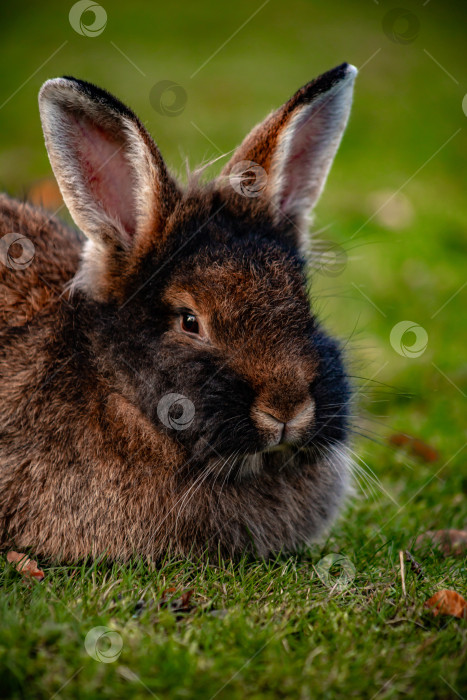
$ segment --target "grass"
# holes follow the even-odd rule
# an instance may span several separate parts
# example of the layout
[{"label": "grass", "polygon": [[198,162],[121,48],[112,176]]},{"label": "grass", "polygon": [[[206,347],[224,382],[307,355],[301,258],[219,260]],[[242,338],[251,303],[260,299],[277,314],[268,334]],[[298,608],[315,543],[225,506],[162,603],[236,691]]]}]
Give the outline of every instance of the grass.
[{"label": "grass", "polygon": [[[279,558],[270,562],[205,562],[167,561],[155,569],[142,562],[124,566],[99,563],[48,569],[43,583],[29,586],[10,569],[2,573],[1,628],[1,687],[5,697],[30,698],[71,697],[108,698],[187,697],[191,698],[294,697],[407,697],[454,698],[448,684],[460,690],[465,686],[465,624],[453,618],[434,618],[422,605],[439,585],[465,592],[465,564],[433,555],[422,563],[426,580],[420,582],[409,570],[406,575],[406,599],[400,587],[398,548],[407,544],[405,535],[383,543],[368,536],[370,516],[352,512],[344,527],[323,547],[294,558]],[[338,550],[354,564],[355,576],[346,590],[333,590],[319,580],[315,566],[325,552]],[[179,591],[193,588],[193,610],[182,614],[157,605],[163,590],[172,587]],[[114,660],[109,663],[100,662],[87,653],[84,642],[89,631],[101,626],[111,629],[97,645],[97,652]]]},{"label": "grass", "polygon": [[[48,77],[69,73],[101,84],[132,105],[154,134],[171,168],[183,173],[185,152],[193,164],[232,149],[252,125],[314,75],[346,59],[361,67],[351,122],[316,216],[315,229],[325,229],[318,238],[344,250],[344,270],[336,277],[325,270],[315,276],[314,304],[323,320],[346,343],[359,401],[358,430],[377,442],[356,436],[354,448],[379,479],[356,494],[325,542],[299,555],[270,562],[189,562],[168,560],[157,569],[142,561],[126,565],[98,562],[72,567],[45,565],[45,581],[29,585],[8,565],[0,571],[0,695],[15,698],[79,697],[298,698],[452,698],[465,696],[467,629],[465,621],[432,616],[422,605],[437,589],[452,588],[467,597],[466,560],[429,552],[418,555],[425,579],[406,569],[406,597],[402,592],[399,555],[424,529],[466,528],[465,401],[467,390],[465,312],[465,268],[467,211],[465,201],[466,116],[461,107],[465,89],[464,33],[465,11],[460,3],[404,3],[420,22],[418,34],[407,46],[388,39],[381,25],[392,3],[293,0],[267,3],[193,78],[189,78],[257,9],[246,0],[221,5],[204,0],[180,6],[118,1],[107,6],[108,24],[102,35],[88,40],[70,29],[67,7],[58,2],[11,4],[2,10],[0,54],[7,69],[0,84],[0,187],[22,197],[36,180],[50,176],[36,108],[37,87]],[[155,112],[149,101],[150,88],[161,79],[173,79],[187,90],[187,106],[180,116],[170,119]],[[399,355],[389,340],[392,327],[405,319],[422,326],[429,336],[426,351],[416,359]],[[86,652],[85,637],[97,625],[117,631],[122,653],[111,663],[99,663]],[[355,577],[342,592],[325,584],[317,574],[319,560],[337,551],[355,568]],[[387,445],[386,436],[401,431],[421,437],[440,452],[439,461],[430,464]],[[158,605],[164,590],[172,587],[179,591],[193,588],[193,609],[183,614]]]}]

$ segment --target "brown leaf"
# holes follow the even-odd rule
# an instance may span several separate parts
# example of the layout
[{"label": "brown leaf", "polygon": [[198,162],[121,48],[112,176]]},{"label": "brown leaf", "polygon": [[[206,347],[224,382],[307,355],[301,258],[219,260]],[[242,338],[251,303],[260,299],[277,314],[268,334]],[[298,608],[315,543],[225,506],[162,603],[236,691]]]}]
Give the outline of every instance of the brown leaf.
[{"label": "brown leaf", "polygon": [[27,555],[23,553],[19,553],[14,551],[7,552],[7,561],[15,565],[16,570],[24,576],[29,576],[39,581],[43,580],[45,575],[43,571],[39,569],[36,561],[29,559]]},{"label": "brown leaf", "polygon": [[465,554],[467,551],[467,530],[462,530],[449,529],[445,530],[428,531],[418,536],[416,540],[416,548],[419,548],[426,544],[431,543],[439,547],[445,556],[452,555],[456,556]]},{"label": "brown leaf", "polygon": [[418,438],[402,433],[397,433],[389,437],[389,443],[397,447],[404,447],[412,454],[422,459],[423,461],[431,463],[439,460],[439,453],[433,448],[425,442]]},{"label": "brown leaf", "polygon": [[461,618],[467,618],[467,601],[458,593],[454,591],[446,589],[443,589],[432,596],[429,600],[425,602],[425,607],[432,609],[433,615],[443,614]]},{"label": "brown leaf", "polygon": [[181,596],[176,598],[177,590],[176,588],[168,588],[163,592],[161,600],[159,602],[159,607],[166,607],[176,613],[181,613],[190,612],[194,606],[190,604],[191,598],[194,592],[194,588],[181,592]]}]

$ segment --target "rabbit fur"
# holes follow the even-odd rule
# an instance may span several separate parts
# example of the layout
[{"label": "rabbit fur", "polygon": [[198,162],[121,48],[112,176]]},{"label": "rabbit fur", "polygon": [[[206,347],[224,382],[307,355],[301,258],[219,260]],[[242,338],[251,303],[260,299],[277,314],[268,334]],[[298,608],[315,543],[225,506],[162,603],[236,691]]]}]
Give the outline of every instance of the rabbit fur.
[{"label": "rabbit fur", "polygon": [[[217,178],[206,185],[193,177],[184,189],[169,173],[156,145],[134,113],[105,91],[72,77],[46,81],[38,96],[45,141],[56,179],[78,230],[70,229],[49,213],[1,195],[0,201],[0,545],[32,548],[36,554],[67,562],[102,554],[125,561],[136,554],[156,560],[168,552],[183,556],[207,552],[232,558],[246,551],[258,556],[297,549],[315,540],[335,517],[349,487],[350,473],[348,456],[350,386],[338,342],[326,334],[310,308],[307,278],[307,216],[319,197],[349,116],[356,69],[345,63],[307,84],[249,134]],[[25,240],[35,253],[27,265],[20,254]]]}]

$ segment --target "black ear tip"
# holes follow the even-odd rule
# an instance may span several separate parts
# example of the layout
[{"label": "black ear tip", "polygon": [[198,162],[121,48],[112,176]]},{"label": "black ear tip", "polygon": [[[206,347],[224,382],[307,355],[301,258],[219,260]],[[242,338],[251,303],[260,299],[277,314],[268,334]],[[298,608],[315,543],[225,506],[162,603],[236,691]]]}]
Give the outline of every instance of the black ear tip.
[{"label": "black ear tip", "polygon": [[343,63],[322,74],[303,88],[309,100],[310,99],[321,93],[326,93],[333,89],[339,89],[345,85],[351,86],[358,72],[356,67],[348,63]]},{"label": "black ear tip", "polygon": [[134,121],[138,120],[132,111],[109,92],[89,82],[69,76],[62,76],[64,77],[46,81],[42,87],[40,93],[40,97],[46,96],[51,89],[55,95],[62,93],[63,94],[77,93],[87,98],[92,102],[97,103],[111,110],[118,115],[126,117]]},{"label": "black ear tip", "polygon": [[87,93],[95,92],[99,93],[100,92],[104,92],[103,90],[94,84],[71,76],[66,75],[62,76],[62,80],[65,80],[69,82],[73,83],[83,91]]},{"label": "black ear tip", "polygon": [[354,65],[347,62],[345,62],[332,69],[328,73],[324,74],[337,80],[353,78],[357,75],[358,71]]}]

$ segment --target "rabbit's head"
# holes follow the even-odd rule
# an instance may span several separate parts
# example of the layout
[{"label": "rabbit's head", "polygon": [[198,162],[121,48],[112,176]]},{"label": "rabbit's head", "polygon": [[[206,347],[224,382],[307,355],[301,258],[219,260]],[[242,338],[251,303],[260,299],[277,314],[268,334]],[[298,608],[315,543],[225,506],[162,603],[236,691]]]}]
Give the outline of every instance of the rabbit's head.
[{"label": "rabbit's head", "polygon": [[233,474],[248,474],[284,455],[306,449],[321,456],[346,443],[349,388],[337,343],[323,332],[310,309],[305,262],[306,218],[319,197],[348,118],[356,69],[345,63],[301,88],[285,105],[270,115],[248,135],[215,181],[202,185],[196,177],[183,190],[169,174],[157,147],[135,114],[109,94],[87,83],[69,77],[47,81],[40,92],[40,110],[49,157],[64,198],[74,221],[87,237],[80,269],[72,283],[77,318],[90,340],[97,366],[115,389],[133,404],[158,432],[169,434],[184,448],[192,464],[211,464],[213,471],[225,472],[227,459]]}]

